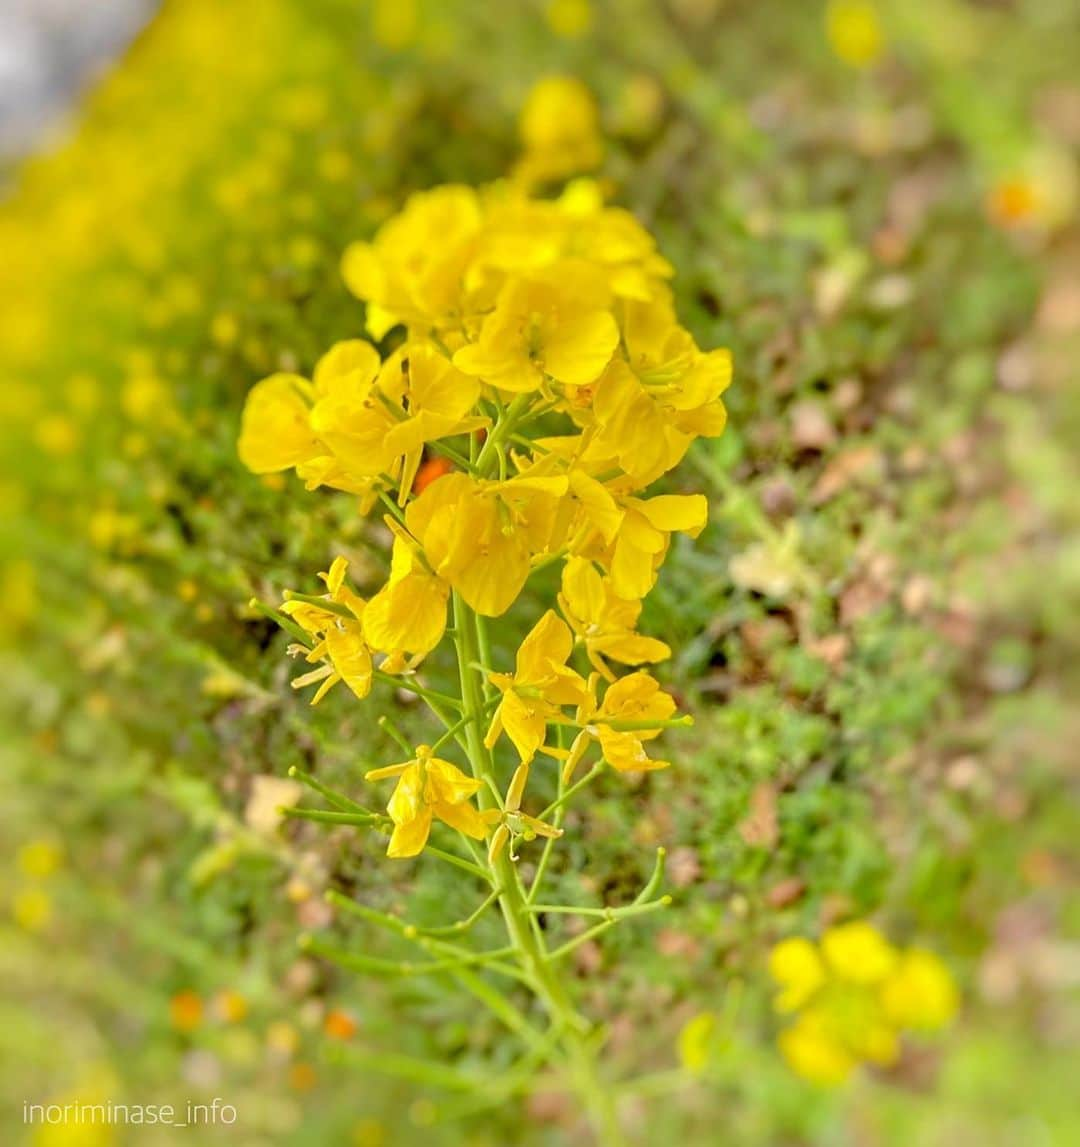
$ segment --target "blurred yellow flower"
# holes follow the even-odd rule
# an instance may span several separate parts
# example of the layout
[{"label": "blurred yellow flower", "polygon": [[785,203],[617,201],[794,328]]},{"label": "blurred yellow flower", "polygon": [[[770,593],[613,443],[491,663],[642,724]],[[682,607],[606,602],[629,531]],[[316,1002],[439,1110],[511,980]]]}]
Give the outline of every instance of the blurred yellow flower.
[{"label": "blurred yellow flower", "polygon": [[34,933],[43,931],[53,920],[53,905],[52,898],[42,888],[32,887],[17,892],[12,900],[11,911],[15,924],[25,931]]},{"label": "blurred yellow flower", "polygon": [[873,65],[881,56],[884,46],[884,37],[876,5],[868,0],[829,0],[826,10],[826,32],[829,43],[837,57],[852,67],[863,68]]},{"label": "blurred yellow flower", "polygon": [[63,851],[57,842],[51,839],[41,838],[25,843],[16,853],[16,865],[25,876],[38,880],[46,879],[55,873],[63,864]]},{"label": "blurred yellow flower", "polygon": [[792,1068],[806,1079],[828,1087],[843,1082],[861,1062],[889,1066],[899,1057],[901,1032],[908,1030],[932,1031],[948,1025],[958,1008],[957,992],[947,969],[935,955],[917,947],[898,951],[868,922],[857,921],[827,929],[819,946],[801,936],[779,942],[770,953],[769,970],[780,989],[773,1003],[778,1012],[795,1014],[794,1020],[778,1037],[779,1047]]},{"label": "blurred yellow flower", "polygon": [[549,0],[546,10],[546,15],[549,26],[556,35],[566,39],[578,39],[588,34],[593,24],[593,13],[589,0]]},{"label": "blurred yellow flower", "polygon": [[548,181],[591,170],[599,165],[603,157],[603,147],[596,104],[588,88],[579,80],[571,76],[555,75],[539,80],[532,89],[522,110],[518,128],[526,152],[518,166],[518,176],[528,181]]}]

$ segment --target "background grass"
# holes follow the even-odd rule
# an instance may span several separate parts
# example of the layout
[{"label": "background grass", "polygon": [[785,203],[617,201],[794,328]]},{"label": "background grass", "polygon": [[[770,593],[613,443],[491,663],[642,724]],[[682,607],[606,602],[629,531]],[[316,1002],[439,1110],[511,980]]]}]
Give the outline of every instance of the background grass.
[{"label": "background grass", "polygon": [[[339,691],[315,711],[290,690],[284,637],[245,604],[303,588],[341,551],[369,589],[384,569],[385,532],[358,519],[351,499],[251,477],[234,457],[239,410],[250,383],[273,369],[308,369],[330,341],[360,333],[363,311],[339,283],[337,258],[419,187],[498,178],[516,154],[514,118],[532,81],[554,70],[577,74],[597,93],[610,146],[604,174],[676,265],[679,310],[702,346],[731,345],[737,361],[729,432],[696,448],[669,488],[710,494],[713,521],[698,542],[679,545],[646,609],[645,625],[677,650],[663,674],[698,722],[665,742],[676,767],[636,783],[605,776],[569,820],[552,894],[605,904],[630,897],[665,844],[674,907],[581,948],[571,974],[586,1008],[611,1025],[611,1067],[621,1074],[669,1070],[683,1022],[705,1009],[721,1015],[717,1055],[705,1077],[624,1100],[642,1143],[1071,1144],[1080,1136],[1076,1094],[1075,714],[1067,703],[1078,640],[1075,362],[1080,324],[1075,196],[1080,18],[1066,1],[879,3],[885,54],[872,69],[852,69],[830,50],[822,5],[706,0],[593,2],[587,31],[560,36],[545,4],[419,4],[413,29],[348,0],[173,0],[86,102],[69,140],[13,172],[0,216],[2,503],[4,839],[16,860],[0,876],[4,1121],[22,1138],[22,1102],[93,1095],[149,1104],[223,1095],[241,1114],[237,1127],[194,1131],[205,1142],[412,1144],[582,1142],[576,1116],[544,1081],[531,1101],[444,1123],[442,1092],[372,1073],[371,1058],[392,1049],[468,1066],[513,1059],[500,1029],[436,982],[359,980],[298,953],[298,933],[322,929],[367,955],[396,954],[384,937],[333,919],[320,893],[337,886],[379,907],[442,922],[472,907],[458,874],[429,862],[386,863],[380,838],[303,823],[267,827],[257,814],[259,781],[297,765],[354,794],[364,769],[398,756],[373,721],[384,710],[418,740],[431,733],[421,713],[387,690],[362,707]],[[892,1073],[828,1094],[796,1080],[778,1058],[763,962],[772,941],[853,914],[870,914],[898,941],[919,939],[944,955],[965,990],[964,1017],[944,1043],[913,1049]],[[505,660],[549,589],[540,579],[495,646]],[[41,839],[61,847],[61,869],[36,877],[16,850]],[[169,1001],[191,991],[204,1003],[199,1023],[179,1031]],[[350,1040],[328,1038],[323,1018],[338,1007],[359,1023]],[[230,1019],[217,994],[241,993],[248,1013]]]}]

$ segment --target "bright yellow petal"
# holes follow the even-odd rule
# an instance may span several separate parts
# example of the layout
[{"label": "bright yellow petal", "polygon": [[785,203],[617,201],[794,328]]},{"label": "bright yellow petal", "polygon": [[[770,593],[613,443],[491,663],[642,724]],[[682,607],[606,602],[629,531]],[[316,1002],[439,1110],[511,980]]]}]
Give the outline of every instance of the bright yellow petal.
[{"label": "bright yellow petal", "polygon": [[440,802],[435,805],[433,810],[436,816],[447,824],[470,837],[479,840],[485,838],[487,831],[487,824],[474,806],[468,802],[451,804],[451,803]]},{"label": "bright yellow petal", "polygon": [[255,473],[270,473],[290,468],[325,453],[311,427],[309,406],[302,394],[309,389],[308,381],[297,375],[276,374],[256,384],[248,394],[243,413],[238,449],[241,462]]},{"label": "bright yellow petal", "polygon": [[793,937],[780,942],[771,949],[768,966],[770,974],[781,988],[774,1005],[779,1012],[789,1012],[801,1008],[826,982],[826,969],[817,948],[810,940],[800,937]]},{"label": "bright yellow petal", "polygon": [[426,845],[430,832],[433,816],[432,808],[422,808],[413,820],[396,825],[389,842],[387,856],[393,858],[408,858],[418,855]]}]

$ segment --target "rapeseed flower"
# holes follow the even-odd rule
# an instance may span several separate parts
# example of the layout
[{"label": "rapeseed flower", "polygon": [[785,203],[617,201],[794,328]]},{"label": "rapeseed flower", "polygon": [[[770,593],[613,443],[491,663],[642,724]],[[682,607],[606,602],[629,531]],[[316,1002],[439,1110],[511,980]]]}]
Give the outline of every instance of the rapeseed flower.
[{"label": "rapeseed flower", "polygon": [[521,644],[517,654],[515,671],[512,675],[492,672],[487,675],[503,695],[493,717],[485,742],[490,749],[504,730],[516,748],[522,764],[528,764],[545,743],[548,721],[560,715],[562,705],[578,705],[586,696],[586,681],[566,664],[573,648],[573,636],[568,626],[552,610],[548,610]]},{"label": "rapeseed flower", "polygon": [[795,1015],[794,1022],[780,1033],[779,1047],[794,1071],[813,1082],[827,1086],[842,1083],[861,1062],[887,1067],[899,1058],[901,1033],[906,1030],[933,1031],[948,1025],[958,1006],[956,989],[946,967],[934,954],[919,948],[897,950],[869,923],[858,921],[829,928],[818,945],[802,937],[786,939],[773,947],[769,962],[770,973],[780,988],[773,1004],[778,1012]]},{"label": "rapeseed flower", "polygon": [[426,844],[434,818],[438,819],[474,839],[484,839],[487,825],[469,799],[482,787],[482,782],[465,774],[454,764],[433,756],[430,746],[419,745],[413,758],[405,762],[371,770],[364,775],[369,782],[396,776],[398,783],[386,808],[395,826],[387,850],[388,857],[405,858],[419,854]]}]

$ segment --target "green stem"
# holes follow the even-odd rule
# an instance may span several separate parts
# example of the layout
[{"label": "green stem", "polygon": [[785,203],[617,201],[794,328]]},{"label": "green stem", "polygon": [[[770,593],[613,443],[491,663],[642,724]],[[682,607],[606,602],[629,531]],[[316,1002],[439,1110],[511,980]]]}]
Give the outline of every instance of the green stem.
[{"label": "green stem", "polygon": [[[529,978],[553,1025],[562,1032],[561,1041],[568,1073],[593,1124],[598,1142],[607,1147],[617,1147],[624,1142],[609,1089],[599,1076],[593,1043],[588,1039],[593,1029],[577,1012],[547,952],[541,935],[535,927],[519,874],[508,849],[503,849],[491,863],[492,883],[500,889],[498,900],[513,952]],[[464,715],[476,718],[466,725],[469,762],[474,774],[479,780],[495,779],[493,757],[484,744],[481,722],[484,706],[481,672],[475,667],[480,657],[476,614],[455,590],[454,597],[455,640]],[[498,808],[494,796],[486,784],[477,795],[482,809]]]}]

